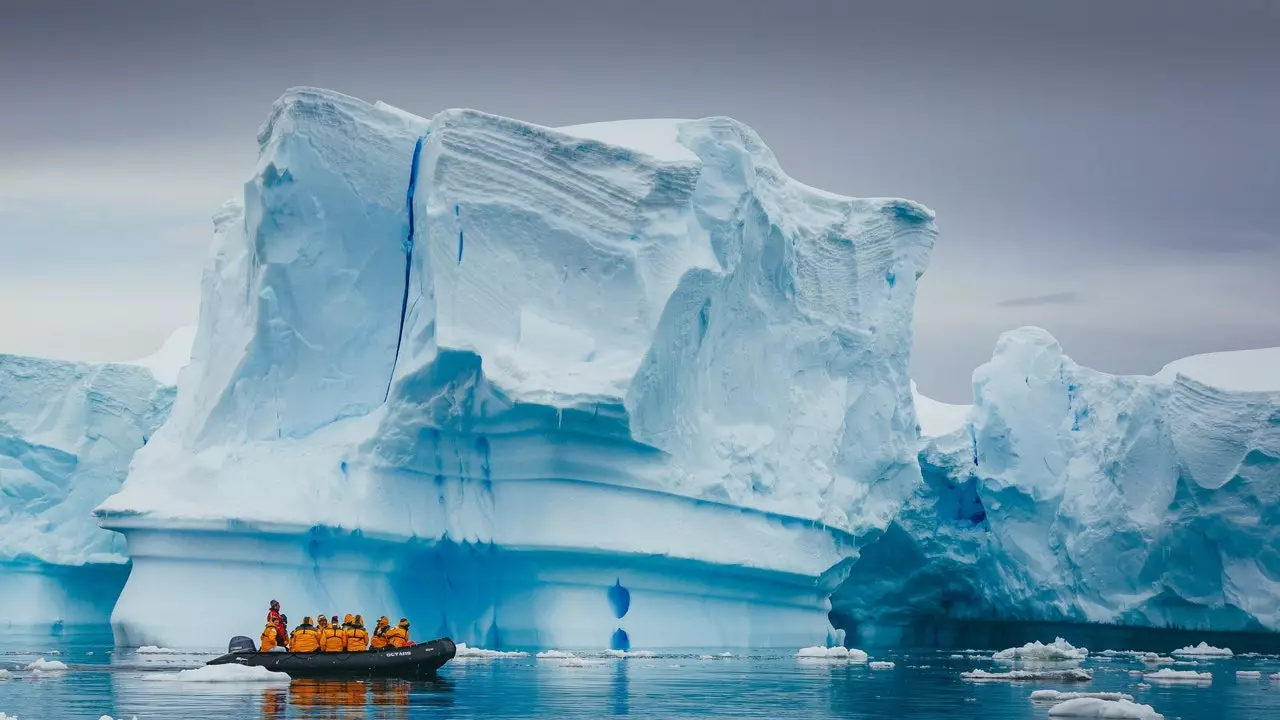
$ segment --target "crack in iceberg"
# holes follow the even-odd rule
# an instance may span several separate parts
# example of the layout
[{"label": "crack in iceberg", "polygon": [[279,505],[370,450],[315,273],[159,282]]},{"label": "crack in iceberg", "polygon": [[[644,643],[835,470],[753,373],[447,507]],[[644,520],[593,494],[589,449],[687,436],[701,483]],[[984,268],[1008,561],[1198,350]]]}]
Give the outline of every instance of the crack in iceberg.
[{"label": "crack in iceberg", "polygon": [[[423,143],[430,131],[417,139],[412,157],[410,174],[406,194],[406,202],[408,221],[408,230],[404,245],[405,256],[404,289],[402,298],[396,349],[391,372],[384,396],[384,402],[388,399],[391,386],[394,379],[396,366],[403,339],[404,324],[407,313],[413,250],[415,239],[414,199]],[[460,243],[459,252],[460,263],[462,249]]]}]

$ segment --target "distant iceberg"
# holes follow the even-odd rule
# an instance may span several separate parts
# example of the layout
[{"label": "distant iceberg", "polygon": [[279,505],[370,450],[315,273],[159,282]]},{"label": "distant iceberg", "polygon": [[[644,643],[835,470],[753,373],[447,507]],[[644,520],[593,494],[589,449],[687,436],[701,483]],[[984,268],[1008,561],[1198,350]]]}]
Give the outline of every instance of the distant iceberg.
[{"label": "distant iceberg", "polygon": [[76,362],[0,354],[0,588],[0,625],[19,628],[26,632],[64,632],[79,626],[105,624],[129,571],[125,543],[121,535],[99,528],[90,511],[121,486],[134,452],[146,444],[169,413],[175,389],[162,381],[183,364],[184,338],[180,330],[167,343],[164,363],[141,368],[130,364]]}]

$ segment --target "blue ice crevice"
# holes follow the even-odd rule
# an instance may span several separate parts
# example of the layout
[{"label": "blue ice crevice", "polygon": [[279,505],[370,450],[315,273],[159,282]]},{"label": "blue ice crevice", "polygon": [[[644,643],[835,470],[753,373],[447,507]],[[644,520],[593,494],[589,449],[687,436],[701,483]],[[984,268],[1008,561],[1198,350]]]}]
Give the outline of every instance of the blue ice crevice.
[{"label": "blue ice crevice", "polygon": [[[396,349],[391,372],[384,397],[384,402],[388,399],[403,338],[405,318],[407,314],[413,251],[415,240],[415,225],[414,200],[422,150],[427,133],[417,139],[413,153],[406,195],[408,226],[407,234],[403,244],[405,254],[404,285],[403,289]],[[461,253],[461,246],[459,252],[459,261]]]}]

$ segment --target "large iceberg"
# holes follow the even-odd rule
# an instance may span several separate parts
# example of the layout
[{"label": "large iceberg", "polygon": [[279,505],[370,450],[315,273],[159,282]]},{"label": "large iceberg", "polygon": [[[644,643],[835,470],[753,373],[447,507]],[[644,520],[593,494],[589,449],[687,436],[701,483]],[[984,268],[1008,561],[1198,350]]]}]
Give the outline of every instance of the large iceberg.
[{"label": "large iceberg", "polygon": [[1053,337],[1038,328],[1022,328],[1001,336],[991,361],[975,370],[972,408],[916,401],[936,433],[924,439],[920,457],[924,482],[877,541],[866,544],[833,605],[850,627],[877,628],[912,615],[1089,622],[1215,630],[1280,629],[1280,411],[1280,348],[1203,355],[1176,361],[1154,376],[1114,376],[1081,367],[1067,357]]},{"label": "large iceberg", "polygon": [[167,416],[174,397],[173,381],[190,341],[191,332],[181,329],[156,354],[133,363],[84,363],[0,354],[0,529],[0,627],[13,627],[35,633],[86,625],[105,624],[129,571],[123,536],[100,528],[91,514],[92,509],[120,487],[134,452],[145,444]]},{"label": "large iceberg", "polygon": [[[842,582],[862,537],[883,532],[921,485],[908,364],[915,290],[936,236],[931,212],[911,201],[850,199],[804,186],[786,176],[754,131],[728,118],[632,121],[553,129],[467,110],[447,110],[429,120],[327,91],[297,88],[281,97],[259,135],[259,162],[242,195],[218,212],[191,366],[182,374],[171,417],[135,458],[125,486],[96,510],[103,526],[125,534],[134,567],[112,617],[118,643],[213,647],[258,626],[267,599],[278,598],[291,615],[344,612],[411,616],[416,632],[483,646],[806,646],[832,639],[829,594]],[[174,607],[200,622],[172,623]]]}]

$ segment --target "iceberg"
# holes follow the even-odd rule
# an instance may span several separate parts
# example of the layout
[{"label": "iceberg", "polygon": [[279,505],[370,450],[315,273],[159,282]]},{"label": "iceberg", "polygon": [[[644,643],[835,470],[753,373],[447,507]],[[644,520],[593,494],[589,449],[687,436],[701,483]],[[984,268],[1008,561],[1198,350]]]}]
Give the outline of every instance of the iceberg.
[{"label": "iceberg", "polygon": [[134,452],[147,443],[168,415],[175,393],[172,381],[183,364],[190,331],[178,330],[158,354],[134,363],[86,363],[0,354],[0,528],[0,584],[4,589],[0,610],[0,624],[39,634],[106,622],[129,571],[124,538],[99,527],[91,515],[93,508],[121,487]]},{"label": "iceberg", "polygon": [[[168,420],[136,455],[124,486],[95,510],[103,527],[123,533],[134,567],[111,617],[118,644],[210,648],[259,625],[266,600],[274,596],[296,618],[323,608],[412,617],[419,635],[448,635],[473,647],[796,647],[839,642],[828,598],[845,577],[862,537],[885,530],[921,483],[908,364],[916,283],[926,268],[936,233],[931,211],[907,200],[846,198],[794,182],[754,131],[728,118],[629,121],[553,129],[469,110],[446,110],[429,119],[323,90],[301,88],[281,96],[259,134],[259,161],[242,194],[217,212],[193,352]],[[176,606],[202,621],[168,623],[164,609]]]},{"label": "iceberg", "polygon": [[1113,376],[1075,364],[1050,334],[1038,328],[1023,328],[1002,334],[990,361],[973,372],[974,405],[943,417],[964,420],[947,434],[921,437],[921,484],[879,536],[864,543],[845,583],[832,599],[835,613],[849,628],[891,628],[913,616],[1100,623],[1207,630],[1280,630],[1280,524],[1271,519],[1280,515],[1280,366],[1275,349],[1218,353],[1179,360],[1153,376]]}]

